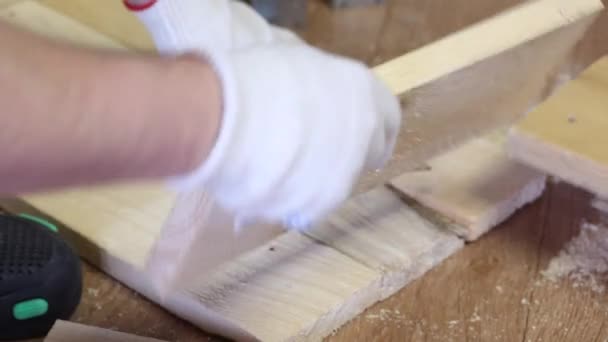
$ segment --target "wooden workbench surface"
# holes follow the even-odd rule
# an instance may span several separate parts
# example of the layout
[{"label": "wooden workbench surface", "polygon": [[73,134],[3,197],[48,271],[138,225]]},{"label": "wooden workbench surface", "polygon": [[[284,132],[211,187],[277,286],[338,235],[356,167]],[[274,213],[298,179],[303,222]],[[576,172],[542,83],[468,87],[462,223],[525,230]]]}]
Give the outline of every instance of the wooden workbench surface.
[{"label": "wooden workbench surface", "polygon": [[[523,210],[500,227],[478,241],[471,244],[423,277],[387,300],[374,306],[330,337],[329,341],[378,340],[416,341],[421,340],[446,341],[476,340],[485,341],[555,341],[559,340],[602,341],[608,339],[608,329],[603,323],[608,317],[608,294],[600,294],[585,288],[576,288],[567,282],[550,283],[544,280],[541,272],[569,239],[576,235],[581,219],[594,220],[596,215],[590,208],[588,194],[564,184],[550,184],[542,199]],[[374,65],[402,54],[517,3],[522,0],[393,0],[382,6],[332,12],[318,1],[311,1],[307,28],[299,32],[309,41],[323,48],[357,58]],[[175,317],[86,264],[82,303],[72,319],[82,323],[173,341],[217,340]],[[604,16],[592,29],[575,58],[586,64],[608,50],[608,17]]]}]

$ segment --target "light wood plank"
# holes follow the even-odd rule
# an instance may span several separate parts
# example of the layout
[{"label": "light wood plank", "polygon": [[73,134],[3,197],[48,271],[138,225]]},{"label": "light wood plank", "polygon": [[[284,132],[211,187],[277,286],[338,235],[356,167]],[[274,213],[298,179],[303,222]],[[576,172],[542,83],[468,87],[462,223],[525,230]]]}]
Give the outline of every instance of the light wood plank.
[{"label": "light wood plank", "polygon": [[316,341],[321,339],[374,303],[388,297],[429,270],[462,247],[464,242],[448,231],[425,219],[404,204],[398,196],[387,188],[381,187],[352,199],[326,222],[307,233],[313,240],[294,231],[284,235],[226,265],[212,276],[192,285],[189,291],[200,299],[207,307],[232,321],[239,322],[244,329],[263,341],[306,340]]},{"label": "light wood plank", "polygon": [[[389,86],[397,94],[401,94],[479,62],[490,58],[539,37],[552,32],[567,23],[574,22],[603,8],[602,2],[598,0],[586,1],[556,0],[534,0],[505,11],[495,16],[482,21],[467,28],[449,35],[431,44],[398,58],[376,67],[375,71]],[[445,51],[452,51],[448,55]]]},{"label": "light wood plank", "polygon": [[457,223],[454,227],[459,235],[470,241],[478,238],[513,214],[517,209],[539,197],[544,190],[546,177],[541,173],[510,159],[506,154],[504,133],[500,132],[486,137],[475,139],[456,149],[434,158],[428,162],[429,170],[404,174],[390,181],[393,187],[425,206],[434,210]]},{"label": "light wood plank", "polygon": [[53,326],[50,332],[44,340],[46,342],[78,342],[82,341],[93,342],[162,342],[161,340],[150,338],[137,336],[110,330],[79,324],[61,320],[58,320]]},{"label": "light wood plank", "polygon": [[607,113],[608,103],[608,57],[603,57],[587,69],[576,79],[563,86],[556,94],[540,105],[510,131],[509,152],[512,157],[547,173],[558,177],[572,184],[579,186],[604,198],[608,197],[608,136],[608,117]]},{"label": "light wood plank", "polygon": [[101,1],[79,0],[39,0],[40,3],[81,22],[92,29],[113,39],[130,48],[147,51],[150,50],[155,50],[153,42],[146,29],[133,14],[126,9],[121,0],[105,0]]},{"label": "light wood plank", "polygon": [[170,218],[170,214],[175,202],[176,196],[156,185],[147,185],[138,185],[98,187],[90,189],[78,189],[63,191],[59,193],[45,193],[24,197],[25,201],[39,210],[50,215],[68,227],[76,227],[79,234],[85,239],[92,242],[107,254],[113,255],[139,268],[144,268],[150,251],[159,235],[166,221]]}]

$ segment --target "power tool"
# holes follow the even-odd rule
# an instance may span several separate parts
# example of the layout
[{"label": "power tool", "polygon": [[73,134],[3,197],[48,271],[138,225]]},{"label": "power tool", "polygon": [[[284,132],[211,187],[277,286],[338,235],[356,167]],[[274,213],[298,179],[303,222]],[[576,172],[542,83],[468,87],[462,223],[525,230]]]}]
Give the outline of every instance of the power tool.
[{"label": "power tool", "polygon": [[82,289],[82,275],[80,261],[71,247],[59,236],[56,226],[40,218],[26,214],[16,215],[0,214],[0,341],[37,338],[45,336],[57,319],[67,320],[72,315],[80,301]]}]

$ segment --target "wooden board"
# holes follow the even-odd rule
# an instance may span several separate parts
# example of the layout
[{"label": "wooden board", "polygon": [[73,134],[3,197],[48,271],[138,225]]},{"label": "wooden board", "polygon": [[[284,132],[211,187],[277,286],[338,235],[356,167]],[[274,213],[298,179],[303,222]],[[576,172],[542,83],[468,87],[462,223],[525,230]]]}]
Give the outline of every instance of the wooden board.
[{"label": "wooden board", "polygon": [[425,206],[445,216],[458,224],[456,233],[470,241],[478,238],[509,217],[518,209],[539,197],[545,188],[545,175],[512,160],[506,155],[504,132],[499,132],[486,137],[475,139],[449,152],[432,159],[428,162],[429,170],[407,173],[390,181],[393,187]]},{"label": "wooden board", "polygon": [[[462,241],[433,222],[414,212],[388,190],[380,188],[360,196],[373,196],[365,201],[355,199],[346,206],[346,212],[337,212],[331,225],[315,228],[308,237],[292,233],[281,236],[254,250],[191,282],[184,291],[172,292],[162,298],[152,289],[152,277],[133,264],[101,249],[104,256],[104,269],[114,276],[175,313],[202,327],[235,338],[249,338],[254,336],[266,340],[282,340],[299,336],[322,337],[376,301],[385,298],[432,267],[463,245]],[[79,233],[71,240],[84,250],[95,246],[96,241],[85,241]],[[287,319],[279,330],[274,323],[260,324],[260,318]],[[29,13],[37,4],[28,1],[27,5],[18,4],[23,13]],[[291,278],[295,268],[300,275],[311,276],[312,282],[301,281],[303,277]],[[564,36],[574,40],[583,30],[583,26],[575,26],[574,34]],[[383,203],[383,208],[364,206],[369,201]],[[365,254],[365,249],[373,240],[374,254]],[[264,316],[257,313],[264,304],[267,308]],[[290,252],[285,254],[274,253],[278,248]],[[311,293],[315,293],[316,300],[305,299]],[[293,298],[305,298],[297,303],[290,303]],[[380,214],[384,215],[378,224],[368,217],[378,220]],[[49,202],[62,194],[46,197]],[[81,228],[77,225],[70,227],[78,232]],[[64,220],[49,212],[55,219]],[[323,260],[318,260],[318,255],[324,255]],[[96,221],[91,219],[84,227]],[[288,297],[290,302],[287,308],[285,304]],[[355,205],[356,211],[347,209]],[[387,251],[382,245],[391,246]],[[124,232],[118,238],[125,239]],[[352,223],[351,217],[359,218]]]},{"label": "wooden board", "polygon": [[608,198],[608,137],[608,114],[608,57],[603,57],[587,69],[576,79],[568,83],[553,96],[539,106],[511,130],[509,141],[509,152],[511,156],[538,169],[595,193],[604,198]]},{"label": "wooden board", "polygon": [[214,311],[233,321],[239,322],[244,329],[264,341],[299,340],[319,340],[372,304],[389,296],[425,272],[462,247],[463,242],[454,235],[438,227],[409,208],[391,190],[380,188],[354,198],[325,224],[316,229],[326,234],[311,239],[294,232],[285,234],[224,267],[210,278],[192,286],[190,291]]}]

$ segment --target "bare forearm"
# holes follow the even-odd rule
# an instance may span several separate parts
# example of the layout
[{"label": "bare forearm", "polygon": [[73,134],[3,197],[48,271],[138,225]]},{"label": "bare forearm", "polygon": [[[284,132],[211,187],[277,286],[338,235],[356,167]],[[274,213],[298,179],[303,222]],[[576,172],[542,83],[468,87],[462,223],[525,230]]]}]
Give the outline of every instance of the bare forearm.
[{"label": "bare forearm", "polygon": [[164,177],[189,171],[203,161],[213,144],[220,119],[220,98],[218,82],[210,68],[198,59],[183,57],[175,60],[78,49],[60,45],[14,30],[0,23],[0,88],[0,127],[0,143],[4,151],[0,165],[0,192],[22,192],[60,186],[67,186],[135,178]]}]

